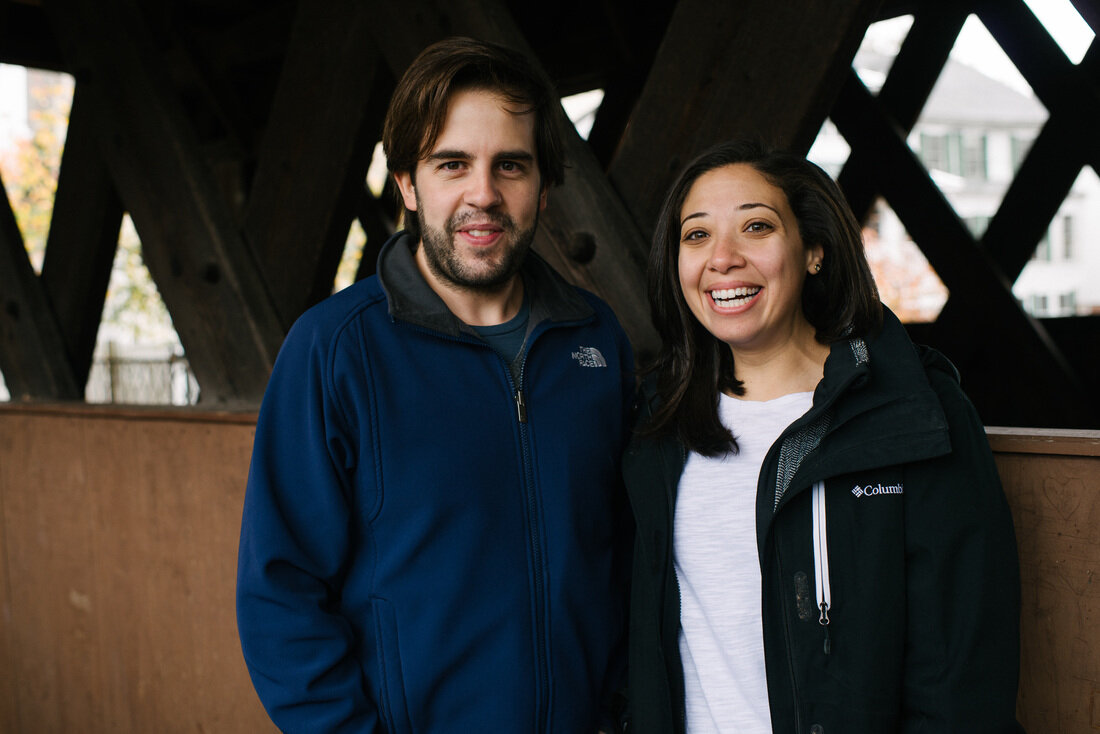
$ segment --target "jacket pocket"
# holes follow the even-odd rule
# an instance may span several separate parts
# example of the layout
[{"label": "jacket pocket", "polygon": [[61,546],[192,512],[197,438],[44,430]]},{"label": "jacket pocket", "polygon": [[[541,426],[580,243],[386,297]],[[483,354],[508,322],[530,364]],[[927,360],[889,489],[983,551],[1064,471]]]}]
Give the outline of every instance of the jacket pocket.
[{"label": "jacket pocket", "polygon": [[396,615],[390,602],[384,599],[374,598],[372,602],[377,650],[378,679],[380,687],[379,703],[382,709],[381,714],[386,724],[387,731],[393,734],[412,734],[412,728],[407,705],[400,653]]}]

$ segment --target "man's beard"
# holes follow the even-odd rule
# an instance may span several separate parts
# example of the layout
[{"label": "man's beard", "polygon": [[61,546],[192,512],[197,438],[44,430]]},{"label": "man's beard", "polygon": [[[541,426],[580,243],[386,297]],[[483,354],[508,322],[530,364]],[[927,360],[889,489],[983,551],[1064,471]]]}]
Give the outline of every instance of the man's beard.
[{"label": "man's beard", "polygon": [[[442,231],[429,226],[424,220],[420,221],[421,238],[428,266],[435,276],[462,290],[496,292],[518,272],[533,241],[537,226],[538,211],[530,229],[519,230],[510,216],[502,214],[479,213],[453,216],[447,220]],[[455,236],[458,229],[474,216],[481,221],[487,219],[502,229],[507,245],[503,250],[478,257],[476,249],[471,259],[476,263],[488,267],[473,267],[456,252]],[[418,211],[423,212],[423,207],[418,203]]]}]

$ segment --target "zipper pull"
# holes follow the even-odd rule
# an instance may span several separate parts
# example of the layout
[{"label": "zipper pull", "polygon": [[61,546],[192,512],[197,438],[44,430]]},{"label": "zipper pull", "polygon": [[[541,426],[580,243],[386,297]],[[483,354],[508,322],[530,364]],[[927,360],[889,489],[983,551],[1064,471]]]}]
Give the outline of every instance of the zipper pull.
[{"label": "zipper pull", "polygon": [[831,640],[829,630],[828,606],[825,602],[821,602],[820,607],[821,613],[819,619],[819,623],[822,627],[824,632],[824,655],[831,655]]},{"label": "zipper pull", "polygon": [[522,390],[517,390],[515,397],[518,419],[520,423],[527,423],[527,410],[525,401]]}]

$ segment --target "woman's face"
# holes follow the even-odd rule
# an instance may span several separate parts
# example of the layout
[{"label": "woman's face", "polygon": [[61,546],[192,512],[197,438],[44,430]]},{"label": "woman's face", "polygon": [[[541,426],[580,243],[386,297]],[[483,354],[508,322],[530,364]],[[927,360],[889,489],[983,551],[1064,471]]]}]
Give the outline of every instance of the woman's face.
[{"label": "woman's face", "polygon": [[685,301],[698,321],[715,337],[731,346],[735,355],[752,353],[769,354],[813,337],[813,331],[801,311],[801,294],[805,277],[822,258],[821,246],[804,247],[799,231],[799,226],[783,191],[771,183],[751,165],[738,163],[715,169],[700,176],[690,189],[680,213],[679,279]]}]

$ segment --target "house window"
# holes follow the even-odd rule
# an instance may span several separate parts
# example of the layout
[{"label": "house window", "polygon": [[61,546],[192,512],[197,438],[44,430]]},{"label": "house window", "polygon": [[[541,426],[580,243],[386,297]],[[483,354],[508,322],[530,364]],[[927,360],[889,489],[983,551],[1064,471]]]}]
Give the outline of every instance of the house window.
[{"label": "house window", "polygon": [[962,153],[962,135],[957,132],[935,135],[921,132],[920,139],[920,157],[928,169],[959,175],[963,174]]},{"label": "house window", "polygon": [[946,170],[947,162],[947,157],[946,140],[944,136],[921,133],[920,138],[920,157],[927,168],[931,170]]},{"label": "house window", "polygon": [[962,146],[963,166],[963,175],[969,179],[984,181],[988,179],[987,158],[987,138],[984,134],[973,138],[967,139]]},{"label": "house window", "polygon": [[1033,141],[1030,139],[1026,139],[1013,135],[1010,140],[1010,149],[1011,161],[1013,172],[1017,171],[1022,163]]},{"label": "house window", "polygon": [[1074,251],[1074,227],[1073,218],[1067,215],[1063,219],[1062,223],[1063,235],[1063,256],[1065,260],[1072,260]]},{"label": "house window", "polygon": [[1061,314],[1066,315],[1074,315],[1076,312],[1076,293],[1072,291],[1065,293],[1059,295],[1059,306]]}]

